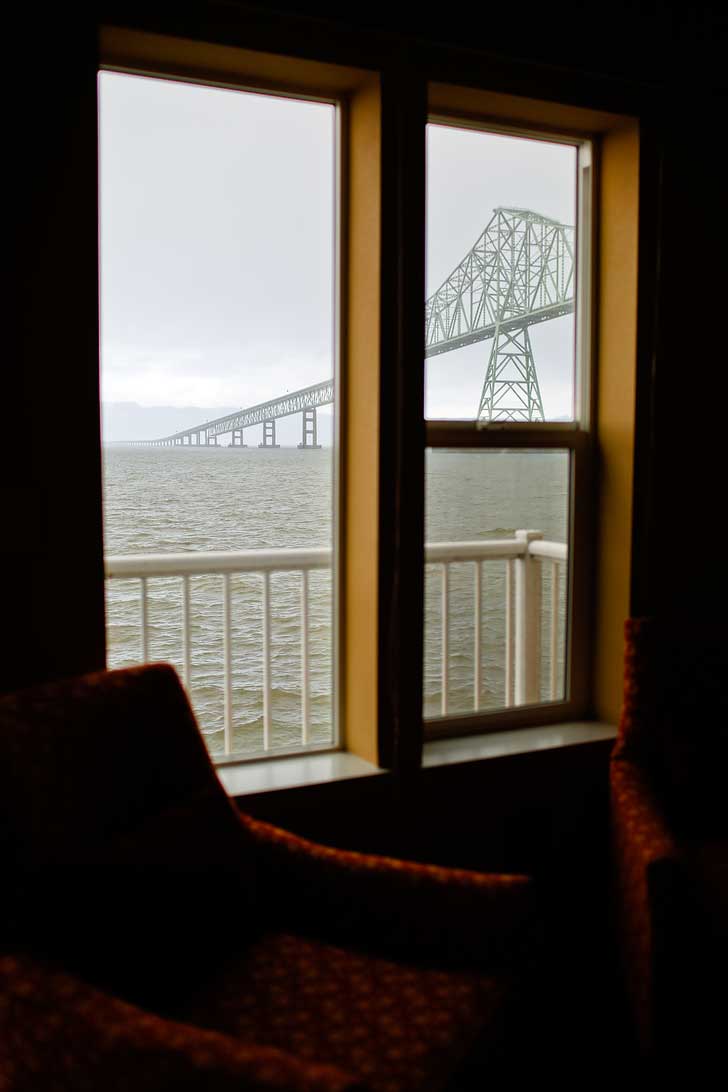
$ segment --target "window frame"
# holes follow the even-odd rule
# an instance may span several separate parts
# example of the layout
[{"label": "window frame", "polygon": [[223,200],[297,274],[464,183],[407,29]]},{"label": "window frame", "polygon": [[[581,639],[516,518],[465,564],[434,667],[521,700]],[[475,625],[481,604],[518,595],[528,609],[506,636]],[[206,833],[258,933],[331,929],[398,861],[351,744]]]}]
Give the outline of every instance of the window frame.
[{"label": "window frame", "polygon": [[426,448],[510,451],[532,449],[569,451],[567,597],[564,661],[564,698],[470,713],[447,714],[423,719],[423,733],[425,741],[575,720],[586,716],[589,706],[590,621],[592,610],[589,593],[593,567],[593,518],[592,491],[595,356],[593,337],[595,222],[592,213],[597,185],[597,160],[593,136],[539,126],[522,125],[450,111],[429,111],[426,123],[568,145],[576,150],[576,234],[574,371],[573,422],[482,422],[475,420],[425,419]]},{"label": "window frame", "polygon": [[[601,161],[599,187],[594,199],[594,323],[587,336],[595,348],[593,442],[592,463],[593,513],[579,512],[594,551],[593,582],[581,575],[583,603],[591,603],[590,650],[582,647],[584,688],[583,717],[615,721],[621,696],[622,622],[629,613],[630,593],[637,335],[645,342],[645,328],[637,322],[640,155],[640,109],[633,97],[611,96],[621,113],[579,105],[578,101],[604,102],[604,95],[587,81],[575,92],[568,76],[495,62],[486,66],[450,47],[398,46],[365,36],[325,35],[315,43],[285,21],[274,20],[271,28],[241,25],[215,30],[210,42],[197,27],[194,39],[179,39],[144,30],[121,30],[122,35],[146,39],[146,56],[174,66],[174,76],[228,71],[246,59],[268,87],[336,89],[345,105],[341,294],[342,368],[341,410],[342,444],[340,697],[343,751],[406,778],[421,769],[423,754],[422,681],[422,626],[424,561],[424,381],[423,356],[425,126],[428,115],[448,114],[482,123],[590,138]],[[528,707],[495,714],[492,730],[534,723]],[[539,723],[562,719],[567,711],[539,707]],[[483,732],[482,720],[472,726],[459,719],[454,733]]]},{"label": "window frame", "polygon": [[342,523],[340,516],[341,450],[341,421],[339,392],[342,380],[342,351],[340,278],[342,267],[342,181],[344,125],[342,115],[345,108],[344,100],[339,96],[270,87],[261,82],[242,77],[240,81],[207,78],[193,75],[180,76],[168,69],[156,71],[136,66],[107,63],[100,61],[98,75],[108,72],[166,81],[173,83],[253,94],[304,102],[314,102],[332,106],[334,110],[334,133],[333,286],[333,329],[332,333],[333,377],[335,391],[333,433],[332,536],[332,601],[331,605],[332,627],[332,729],[330,742],[322,743],[306,743],[247,752],[210,753],[216,767],[298,755],[326,753],[341,750],[342,736],[339,674],[339,651],[341,620],[340,570]]},{"label": "window frame", "polygon": [[[349,526],[341,505],[350,492],[342,487],[342,479],[350,473],[352,463],[347,457],[348,428],[343,425],[350,385],[348,338],[355,309],[344,301],[351,282],[348,257],[352,241],[352,222],[363,201],[351,192],[356,180],[350,164],[350,133],[360,110],[357,100],[372,91],[372,74],[366,70],[273,54],[260,54],[243,49],[190,40],[176,40],[163,35],[108,26],[101,29],[97,73],[108,71],[194,85],[330,104],[335,108],[334,332],[333,340],[336,395],[334,406],[334,520],[332,548],[333,604],[332,699],[333,739],[325,744],[297,745],[266,752],[212,756],[218,767],[312,754],[319,755],[347,749],[353,743],[344,708],[353,672],[341,650],[349,647],[343,633],[346,625],[352,634],[351,610],[344,607],[351,598],[342,590],[352,567]],[[357,740],[351,749],[358,753]]]},{"label": "window frame", "polygon": [[[590,234],[582,233],[581,245],[589,243],[588,265],[593,299],[588,324],[583,324],[580,351],[592,352],[591,388],[580,393],[591,436],[581,463],[592,504],[579,506],[574,517],[583,524],[582,539],[593,555],[591,565],[579,565],[574,575],[574,601],[587,615],[583,641],[577,648],[581,703],[562,713],[616,723],[621,703],[623,658],[622,626],[630,611],[634,475],[638,402],[638,340],[645,341],[645,326],[638,310],[638,246],[641,238],[640,189],[644,155],[642,111],[635,104],[616,95],[618,112],[581,105],[568,75],[517,72],[512,65],[495,63],[488,71],[445,50],[429,54],[428,115],[475,121],[476,126],[546,136],[561,135],[571,143],[592,142],[592,185],[581,188],[591,204]],[[534,719],[527,708],[496,713],[492,728],[522,727],[525,722],[546,724],[561,717],[555,708],[540,706]],[[455,726],[456,735],[483,731],[482,724],[461,722]],[[591,100],[604,103],[604,96],[592,90]]]}]

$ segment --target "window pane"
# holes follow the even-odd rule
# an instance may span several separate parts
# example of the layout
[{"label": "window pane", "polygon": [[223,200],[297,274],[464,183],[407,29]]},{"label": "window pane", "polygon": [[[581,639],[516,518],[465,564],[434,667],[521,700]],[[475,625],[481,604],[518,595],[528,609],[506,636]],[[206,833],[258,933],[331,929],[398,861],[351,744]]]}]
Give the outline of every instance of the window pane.
[{"label": "window pane", "polygon": [[565,698],[564,667],[566,620],[570,458],[569,451],[506,451],[429,448],[426,455],[424,714],[427,718],[497,710],[511,706],[558,700]]},{"label": "window pane", "polygon": [[335,109],[332,105],[105,72],[100,75],[100,183],[101,329],[108,666],[115,667],[146,660],[168,660],[184,678],[210,750],[215,756],[333,743],[332,552],[334,537],[334,379]]},{"label": "window pane", "polygon": [[426,362],[426,416],[430,419],[541,421],[573,420],[575,415],[575,249],[577,154],[576,146],[429,123],[427,130],[427,294],[425,328]]}]

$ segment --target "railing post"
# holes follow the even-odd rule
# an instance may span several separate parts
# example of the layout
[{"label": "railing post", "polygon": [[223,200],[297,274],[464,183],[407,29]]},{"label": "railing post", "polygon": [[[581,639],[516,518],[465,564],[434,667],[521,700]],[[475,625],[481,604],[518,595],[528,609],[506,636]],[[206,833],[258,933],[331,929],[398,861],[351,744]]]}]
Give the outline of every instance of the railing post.
[{"label": "railing post", "polygon": [[531,541],[543,538],[543,533],[535,530],[517,530],[515,537],[525,545],[524,553],[515,560],[515,705],[536,704],[540,699],[541,641],[541,608],[542,588],[540,563],[529,554],[528,545]]}]

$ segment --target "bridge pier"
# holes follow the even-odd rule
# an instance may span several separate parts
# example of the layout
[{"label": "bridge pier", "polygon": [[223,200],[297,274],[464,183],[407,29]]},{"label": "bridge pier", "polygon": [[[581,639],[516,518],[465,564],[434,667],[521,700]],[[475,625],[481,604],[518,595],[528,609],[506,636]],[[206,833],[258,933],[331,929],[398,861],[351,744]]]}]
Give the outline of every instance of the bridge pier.
[{"label": "bridge pier", "polygon": [[243,427],[238,429],[232,429],[231,436],[231,442],[229,446],[240,448],[246,448],[248,445],[243,442]]},{"label": "bridge pier", "polygon": [[211,435],[207,430],[205,433],[205,446],[218,446],[218,442],[217,435]]},{"label": "bridge pier", "polygon": [[281,446],[276,443],[276,424],[275,419],[263,420],[263,442],[258,445],[259,448],[278,448]]},{"label": "bridge pier", "polygon": [[305,407],[302,412],[302,442],[296,446],[300,449],[316,449],[322,447],[317,442],[317,412],[315,407]]}]

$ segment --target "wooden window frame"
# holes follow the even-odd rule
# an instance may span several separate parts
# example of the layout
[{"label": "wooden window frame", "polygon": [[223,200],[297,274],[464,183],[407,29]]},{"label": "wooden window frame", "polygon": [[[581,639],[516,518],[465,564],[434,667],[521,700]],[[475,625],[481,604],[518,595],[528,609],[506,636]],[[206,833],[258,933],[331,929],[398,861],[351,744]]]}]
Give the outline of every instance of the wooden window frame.
[{"label": "wooden window frame", "polygon": [[[575,601],[590,613],[578,676],[578,703],[539,720],[572,715],[615,721],[621,700],[622,622],[629,613],[635,413],[640,162],[640,127],[637,112],[613,113],[558,102],[558,87],[550,100],[533,97],[533,78],[466,64],[448,50],[351,47],[324,35],[319,46],[294,44],[295,34],[281,36],[281,53],[270,52],[271,28],[247,35],[254,48],[173,37],[145,31],[108,28],[101,32],[100,54],[103,64],[250,89],[336,99],[343,115],[340,301],[341,362],[339,400],[340,437],[339,636],[338,700],[343,748],[373,764],[403,773],[420,768],[422,753],[422,627],[424,564],[424,371],[422,367],[422,310],[424,295],[425,124],[429,115],[454,117],[522,131],[532,130],[592,140],[599,153],[599,182],[594,197],[594,323],[591,334],[596,365],[592,400],[594,434],[593,509],[582,535],[593,546],[593,565],[575,576]],[[501,728],[533,722],[532,709],[493,715]],[[484,730],[482,719],[454,726],[457,733]],[[340,62],[355,55],[356,68]]]},{"label": "wooden window frame", "polygon": [[449,105],[453,89],[448,87],[431,90],[430,100],[440,107],[430,113],[428,122],[488,133],[499,133],[523,139],[542,139],[570,146],[576,150],[577,252],[575,286],[576,300],[574,422],[494,423],[484,426],[477,421],[425,420],[427,448],[458,448],[481,451],[560,450],[569,453],[567,526],[569,551],[566,569],[567,606],[564,663],[564,698],[467,714],[456,714],[428,719],[423,724],[423,738],[430,740],[575,720],[589,715],[590,696],[591,600],[589,591],[593,569],[593,477],[595,358],[592,321],[594,298],[596,226],[593,214],[597,189],[598,166],[594,138],[589,134],[528,123],[518,125],[492,112],[491,96],[486,103],[487,117],[476,115],[470,109],[464,117]]},{"label": "wooden window frame", "polygon": [[[591,494],[592,502],[573,513],[575,542],[582,544],[577,557],[570,558],[576,637],[571,672],[571,700],[437,722],[427,737],[458,735],[551,723],[576,718],[616,722],[622,701],[623,621],[630,614],[634,440],[636,422],[638,242],[639,237],[640,125],[636,114],[620,114],[491,90],[492,72],[471,72],[469,85],[427,78],[443,68],[451,80],[454,68],[444,51],[418,69],[400,68],[398,83],[412,82],[400,95],[402,145],[409,144],[410,156],[400,163],[399,178],[401,237],[409,242],[409,252],[387,255],[398,266],[398,281],[416,285],[419,292],[399,297],[400,348],[397,389],[388,393],[397,406],[400,436],[409,436],[400,464],[400,492],[408,511],[400,511],[392,552],[395,568],[390,597],[390,627],[381,662],[399,706],[388,722],[386,705],[379,711],[395,753],[387,756],[403,771],[420,765],[425,734],[422,713],[422,622],[424,591],[424,376],[422,366],[422,301],[424,297],[424,197],[419,179],[424,177],[424,135],[426,118],[444,116],[483,127],[561,136],[591,143],[598,166],[593,172],[591,262],[592,305],[587,336],[592,360],[592,387],[584,401],[591,435],[552,428],[512,428],[511,441],[530,446],[543,444],[550,431],[549,445],[581,449],[571,471],[583,477],[571,496]],[[473,440],[472,426],[446,425],[453,446]],[[502,446],[496,431],[482,431],[477,446]],[[421,133],[420,145],[413,149],[413,132]],[[420,622],[414,635],[414,616]]]},{"label": "wooden window frame", "polygon": [[[375,763],[377,756],[377,738],[370,726],[376,722],[377,665],[376,642],[378,419],[378,314],[379,250],[378,244],[380,95],[378,74],[362,69],[108,26],[100,34],[100,69],[332,103],[338,108],[338,183],[336,289],[336,346],[335,375],[337,381],[335,487],[336,504],[334,610],[335,617],[334,688],[335,749],[341,746]],[[348,256],[357,253],[355,264]],[[356,459],[348,454],[355,447]]]}]

